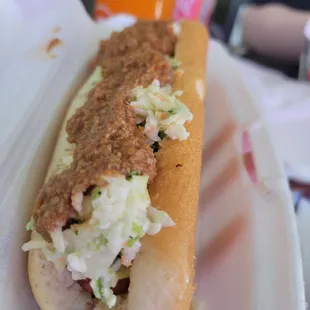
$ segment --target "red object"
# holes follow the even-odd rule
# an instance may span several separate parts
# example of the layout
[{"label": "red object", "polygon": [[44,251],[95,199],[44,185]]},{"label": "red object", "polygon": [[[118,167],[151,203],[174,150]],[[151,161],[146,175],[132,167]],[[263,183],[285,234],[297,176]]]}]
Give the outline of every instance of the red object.
[{"label": "red object", "polygon": [[90,281],[92,280],[88,279],[82,279],[84,280],[79,280],[77,281],[84,290],[90,293],[94,292],[93,291],[90,285]]},{"label": "red object", "polygon": [[256,169],[254,160],[252,152],[251,144],[249,136],[247,132],[245,131],[243,134],[242,140],[243,146],[243,159],[244,165],[247,171],[249,176],[253,183],[256,183],[257,181]]},{"label": "red object", "polygon": [[128,292],[129,285],[130,283],[130,279],[128,278],[123,279],[119,280],[114,288],[112,288],[112,292],[113,291],[115,295],[119,295],[124,294]]}]

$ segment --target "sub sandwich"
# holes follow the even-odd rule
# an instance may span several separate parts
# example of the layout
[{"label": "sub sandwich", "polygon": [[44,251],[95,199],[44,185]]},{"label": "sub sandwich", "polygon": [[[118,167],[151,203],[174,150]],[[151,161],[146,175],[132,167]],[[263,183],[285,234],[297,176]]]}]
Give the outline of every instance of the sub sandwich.
[{"label": "sub sandwich", "polygon": [[26,227],[31,233],[31,240],[23,245],[23,251],[29,251],[28,270],[31,287],[37,302],[42,310],[126,309],[189,310],[194,290],[194,251],[203,130],[203,102],[205,94],[205,65],[207,42],[207,34],[204,26],[195,22],[140,21],[120,32],[112,33],[110,38],[101,42],[94,71],[71,103],[60,131],[45,181],[37,197],[33,214]]}]

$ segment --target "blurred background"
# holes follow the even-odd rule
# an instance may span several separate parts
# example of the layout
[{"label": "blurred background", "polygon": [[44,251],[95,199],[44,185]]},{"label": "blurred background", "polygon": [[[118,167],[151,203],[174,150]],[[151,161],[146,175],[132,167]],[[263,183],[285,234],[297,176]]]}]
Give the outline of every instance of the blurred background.
[{"label": "blurred background", "polygon": [[308,20],[310,12],[310,1],[306,0],[187,0],[152,0],[143,2],[138,0],[127,1],[101,0],[81,0],[90,15],[97,20],[110,16],[116,13],[129,13],[143,18],[170,19],[184,17],[199,20],[208,26],[213,37],[225,43],[233,54],[277,70],[292,78],[306,78],[306,73],[300,69],[300,56],[305,46],[304,28]]}]

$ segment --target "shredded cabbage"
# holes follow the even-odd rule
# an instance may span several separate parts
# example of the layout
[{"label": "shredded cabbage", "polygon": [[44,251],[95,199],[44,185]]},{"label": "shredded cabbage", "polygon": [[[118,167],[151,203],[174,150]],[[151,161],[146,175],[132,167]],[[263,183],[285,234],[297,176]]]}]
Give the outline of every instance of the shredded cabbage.
[{"label": "shredded cabbage", "polygon": [[110,307],[114,306],[116,299],[111,288],[115,286],[118,280],[124,278],[129,272],[128,268],[131,264],[141,246],[140,239],[146,234],[156,234],[162,227],[175,225],[171,218],[164,212],[151,207],[150,199],[147,188],[148,176],[136,176],[134,172],[127,180],[124,176],[111,177],[105,176],[106,186],[101,188],[97,187],[91,191],[91,200],[85,196],[82,203],[89,211],[91,202],[91,210],[89,218],[80,224],[75,224],[63,231],[60,227],[50,233],[53,243],[48,243],[34,229],[32,240],[22,246],[24,251],[41,248],[47,259],[53,262],[59,271],[66,267],[71,273],[74,280],[89,278],[96,297],[100,299]]},{"label": "shredded cabbage", "polygon": [[59,227],[54,230],[54,231],[50,233],[54,246],[56,250],[62,253],[65,251],[66,246],[66,242],[63,235],[61,226]]},{"label": "shredded cabbage", "polygon": [[32,231],[34,229],[35,221],[32,215],[31,218],[29,222],[27,223],[26,228],[27,231]]},{"label": "shredded cabbage", "polygon": [[175,57],[166,56],[166,58],[168,62],[172,69],[178,69],[180,67],[181,63],[182,62],[178,61]]},{"label": "shredded cabbage", "polygon": [[27,251],[35,249],[40,249],[44,248],[48,246],[48,243],[44,240],[42,236],[34,230],[32,233],[31,238],[31,240],[24,244],[23,243],[22,249],[23,251]]},{"label": "shredded cabbage", "polygon": [[168,85],[161,87],[158,80],[154,80],[148,87],[144,88],[140,85],[132,90],[132,95],[133,99],[130,104],[134,109],[137,115],[137,125],[145,120],[144,133],[151,141],[159,141],[161,140],[160,136],[162,132],[172,139],[186,140],[189,135],[184,126],[186,122],[192,121],[193,116],[185,104],[176,98],[181,95],[183,91],[173,91],[170,85]]},{"label": "shredded cabbage", "polygon": [[[66,258],[63,253],[58,252],[54,247],[52,244],[47,244],[47,246],[42,248],[42,251],[47,260],[53,263],[56,269],[61,272],[66,268],[67,262]],[[73,279],[74,280],[75,280],[74,276]]]},{"label": "shredded cabbage", "polygon": [[111,308],[115,305],[116,301],[116,297],[111,289],[106,287],[104,281],[100,278],[96,280],[91,280],[90,284],[93,290],[95,297],[102,300],[103,301],[107,304],[109,308]]}]

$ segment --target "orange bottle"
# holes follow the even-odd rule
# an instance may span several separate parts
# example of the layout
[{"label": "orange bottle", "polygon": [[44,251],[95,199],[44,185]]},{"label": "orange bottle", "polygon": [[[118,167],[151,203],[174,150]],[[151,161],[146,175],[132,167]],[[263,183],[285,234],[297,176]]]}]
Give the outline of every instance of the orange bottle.
[{"label": "orange bottle", "polygon": [[130,14],[142,19],[171,20],[186,19],[199,20],[208,25],[216,0],[95,0],[95,19],[97,20],[108,17],[115,14],[122,13]]},{"label": "orange bottle", "polygon": [[118,13],[125,13],[134,15],[139,18],[146,19],[164,19],[162,20],[172,19],[175,6],[175,0],[96,0],[95,17],[96,20],[102,19]]}]

